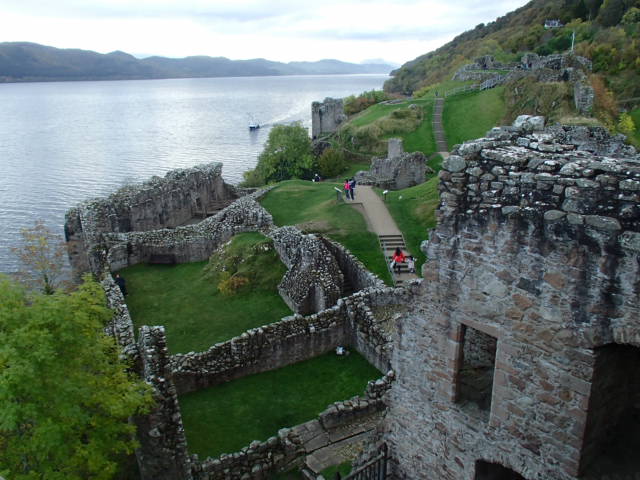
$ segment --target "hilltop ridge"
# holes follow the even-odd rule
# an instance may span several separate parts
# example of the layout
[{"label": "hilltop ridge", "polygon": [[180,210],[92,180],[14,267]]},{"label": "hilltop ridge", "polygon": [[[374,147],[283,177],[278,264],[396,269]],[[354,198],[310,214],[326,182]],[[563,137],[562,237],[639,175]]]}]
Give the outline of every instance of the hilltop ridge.
[{"label": "hilltop ridge", "polygon": [[119,50],[104,55],[93,51],[77,49],[63,49],[26,42],[0,42],[0,83],[5,82],[140,79],[215,77],[302,75],[389,73],[393,66],[376,63],[366,64],[354,64],[331,59],[326,59],[314,62],[293,62],[285,63],[272,61],[260,58],[247,60],[231,60],[225,57],[193,56],[182,58],[171,58],[156,56],[140,59]]},{"label": "hilltop ridge", "polygon": [[473,29],[460,34],[450,42],[435,50],[408,62],[392,73],[393,78],[386,82],[385,91],[393,93],[411,94],[419,89],[448,79],[462,66],[483,55],[493,55],[497,60],[507,63],[517,61],[524,53],[533,52],[542,55],[570,51],[575,32],[574,49],[576,54],[589,58],[593,63],[593,73],[603,76],[607,88],[620,98],[640,97],[640,84],[637,80],[640,69],[640,2],[635,0],[534,0],[488,24],[479,24]]}]

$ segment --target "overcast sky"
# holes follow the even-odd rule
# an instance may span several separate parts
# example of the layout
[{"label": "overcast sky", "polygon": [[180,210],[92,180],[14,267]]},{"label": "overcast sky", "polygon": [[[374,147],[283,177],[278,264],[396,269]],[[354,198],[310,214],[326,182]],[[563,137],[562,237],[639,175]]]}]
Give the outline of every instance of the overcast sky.
[{"label": "overcast sky", "polygon": [[159,55],[173,57],[196,55],[223,56],[233,59],[265,58],[278,61],[315,60],[330,58],[353,62],[376,58],[403,63],[442,45],[458,34],[480,23],[486,23],[527,3],[523,0],[449,0],[233,0],[0,0],[0,41],[29,41],[61,48],[80,48],[104,53],[120,50],[139,56]]}]

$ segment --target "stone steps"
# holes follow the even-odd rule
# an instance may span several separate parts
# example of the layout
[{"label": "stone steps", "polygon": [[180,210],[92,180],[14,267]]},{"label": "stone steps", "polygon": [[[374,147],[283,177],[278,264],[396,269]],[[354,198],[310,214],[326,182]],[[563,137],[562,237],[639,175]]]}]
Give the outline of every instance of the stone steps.
[{"label": "stone steps", "polygon": [[394,286],[400,286],[418,277],[415,273],[411,273],[406,263],[400,264],[397,272],[391,271],[390,265],[395,248],[400,248],[405,254],[408,253],[404,239],[402,235],[398,234],[399,235],[379,235],[379,241],[384,254],[387,265],[394,282]]}]

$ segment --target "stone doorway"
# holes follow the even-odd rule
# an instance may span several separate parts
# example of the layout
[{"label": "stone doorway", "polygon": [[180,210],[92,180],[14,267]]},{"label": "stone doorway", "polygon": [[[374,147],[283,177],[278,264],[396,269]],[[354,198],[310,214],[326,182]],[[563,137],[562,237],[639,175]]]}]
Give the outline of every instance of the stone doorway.
[{"label": "stone doorway", "polygon": [[580,464],[580,475],[585,480],[601,480],[611,478],[633,478],[640,470],[640,393],[640,348],[624,345],[611,344],[594,349],[595,361],[587,419]]},{"label": "stone doorway", "polygon": [[458,363],[460,367],[458,377],[456,401],[464,408],[477,409],[484,420],[488,421],[491,408],[491,402],[497,345],[497,338],[468,326],[462,325],[462,345],[460,349],[462,357]]},{"label": "stone doorway", "polygon": [[476,464],[475,475],[474,480],[526,480],[523,476],[512,470],[499,464],[491,463],[483,461],[477,461]]}]

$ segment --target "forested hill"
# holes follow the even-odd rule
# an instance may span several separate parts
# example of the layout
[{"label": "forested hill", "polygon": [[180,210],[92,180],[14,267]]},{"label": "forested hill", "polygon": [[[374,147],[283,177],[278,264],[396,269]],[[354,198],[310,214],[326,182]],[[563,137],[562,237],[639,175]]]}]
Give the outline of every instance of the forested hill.
[{"label": "forested hill", "polygon": [[[640,0],[535,0],[487,25],[481,24],[457,37],[438,49],[410,61],[394,72],[394,77],[385,84],[385,91],[409,94],[423,87],[449,79],[458,68],[483,55],[493,55],[497,60],[507,63],[519,60],[523,53],[532,51],[542,55],[564,52],[570,49],[573,32],[575,32],[575,53],[593,60],[593,73],[603,76],[608,88],[620,98],[639,97],[640,90]],[[563,26],[559,28],[545,28],[546,20],[559,20]]]},{"label": "forested hill", "polygon": [[299,62],[281,63],[263,59],[241,60],[232,60],[222,57],[195,56],[178,59],[161,57],[152,57],[140,59],[126,53],[118,51],[106,54],[76,49],[62,49],[25,42],[0,42],[0,82],[135,79],[209,77],[331,74],[390,73],[392,66],[380,64],[356,64],[343,62],[336,60],[323,60],[316,62]]}]

